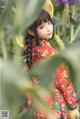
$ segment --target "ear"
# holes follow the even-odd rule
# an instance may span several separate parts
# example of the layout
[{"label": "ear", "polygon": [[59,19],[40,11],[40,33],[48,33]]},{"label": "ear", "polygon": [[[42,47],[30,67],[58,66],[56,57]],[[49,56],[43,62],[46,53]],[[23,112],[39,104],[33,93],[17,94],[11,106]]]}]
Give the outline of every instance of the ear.
[{"label": "ear", "polygon": [[28,32],[30,35],[34,37],[35,35],[35,33],[31,30],[29,28]]}]

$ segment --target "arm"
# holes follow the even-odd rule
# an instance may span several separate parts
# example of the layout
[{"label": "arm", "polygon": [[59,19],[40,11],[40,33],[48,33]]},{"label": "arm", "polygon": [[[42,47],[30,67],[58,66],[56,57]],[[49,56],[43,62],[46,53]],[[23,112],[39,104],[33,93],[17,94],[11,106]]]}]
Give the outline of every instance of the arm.
[{"label": "arm", "polygon": [[68,118],[72,119],[76,119],[74,118],[77,117],[79,118],[79,112],[77,104],[77,99],[75,91],[72,83],[70,77],[68,69],[64,63],[60,64],[62,65],[59,65],[56,75],[56,85],[58,88],[59,90],[60,88],[60,92],[61,91],[64,98],[68,107]]},{"label": "arm", "polygon": [[77,99],[75,91],[72,83],[70,78],[68,69],[63,62],[61,65],[59,65],[56,75],[56,84],[58,88],[59,88],[62,93],[62,95],[63,95],[68,107],[70,110],[74,110],[77,106]]}]

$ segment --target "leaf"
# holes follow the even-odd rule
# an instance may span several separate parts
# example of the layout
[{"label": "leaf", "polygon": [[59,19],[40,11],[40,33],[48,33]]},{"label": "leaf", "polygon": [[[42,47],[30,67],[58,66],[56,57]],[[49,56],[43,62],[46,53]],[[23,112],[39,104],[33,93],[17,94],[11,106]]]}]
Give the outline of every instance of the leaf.
[{"label": "leaf", "polygon": [[65,45],[60,37],[56,34],[55,34],[54,38],[57,43],[57,44],[61,50],[62,49],[65,48]]},{"label": "leaf", "polygon": [[[56,8],[55,6],[55,12],[62,13],[64,9],[64,5],[63,4],[59,4]],[[56,3],[55,2],[55,4],[56,4]]]},{"label": "leaf", "polygon": [[3,8],[0,16],[0,22],[1,20],[0,24],[1,28],[5,25],[6,21],[10,20],[9,19],[8,17],[9,13],[13,12],[12,11],[12,8],[14,4],[14,0],[8,0],[4,1],[1,7]]},{"label": "leaf", "polygon": [[15,29],[17,33],[20,33],[32,23],[37,17],[40,11],[40,9],[45,1],[46,0],[34,0],[34,3],[33,0],[28,0],[30,1],[26,0],[18,0],[16,1],[16,5],[15,20]]},{"label": "leaf", "polygon": [[70,16],[70,20],[73,25],[76,25],[77,23],[75,19],[71,17]]},{"label": "leaf", "polygon": [[20,69],[19,71],[20,66],[19,68],[17,68],[15,63],[9,60],[8,62],[5,62],[0,59],[0,79],[1,95],[1,109],[8,109],[10,113],[11,117],[11,118],[16,119],[14,118],[18,118],[19,114],[19,111],[18,113],[21,104],[20,103],[21,97],[23,96],[27,97],[27,95],[30,95],[31,97],[34,101],[34,106],[35,108],[39,108],[43,109],[47,114],[49,112],[47,102],[44,101],[44,97],[45,99],[49,94],[49,93],[44,87],[36,86],[36,85],[34,86],[30,80],[31,80],[29,75],[27,74],[26,76],[25,72]]}]

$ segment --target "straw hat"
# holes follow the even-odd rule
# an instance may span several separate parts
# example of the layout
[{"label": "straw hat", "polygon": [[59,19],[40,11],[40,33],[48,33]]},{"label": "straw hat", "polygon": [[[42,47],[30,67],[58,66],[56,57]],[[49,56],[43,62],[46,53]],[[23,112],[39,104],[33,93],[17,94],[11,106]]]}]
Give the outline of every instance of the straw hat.
[{"label": "straw hat", "polygon": [[52,0],[46,0],[46,1],[42,8],[43,9],[49,13],[51,17],[53,17],[54,9],[54,7],[51,1]]},{"label": "straw hat", "polygon": [[[46,0],[46,1],[43,6],[42,9],[43,9],[49,13],[52,18],[54,11],[54,7],[51,1],[52,0]],[[16,40],[18,44],[20,47],[24,47],[23,37],[21,36],[17,37],[16,36]]]}]

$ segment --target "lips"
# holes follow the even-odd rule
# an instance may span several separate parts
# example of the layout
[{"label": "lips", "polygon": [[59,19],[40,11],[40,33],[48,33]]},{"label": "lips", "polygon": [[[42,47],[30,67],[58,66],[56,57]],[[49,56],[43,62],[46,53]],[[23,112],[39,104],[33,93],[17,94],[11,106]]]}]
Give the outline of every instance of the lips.
[{"label": "lips", "polygon": [[48,33],[47,35],[52,35],[52,33]]}]

